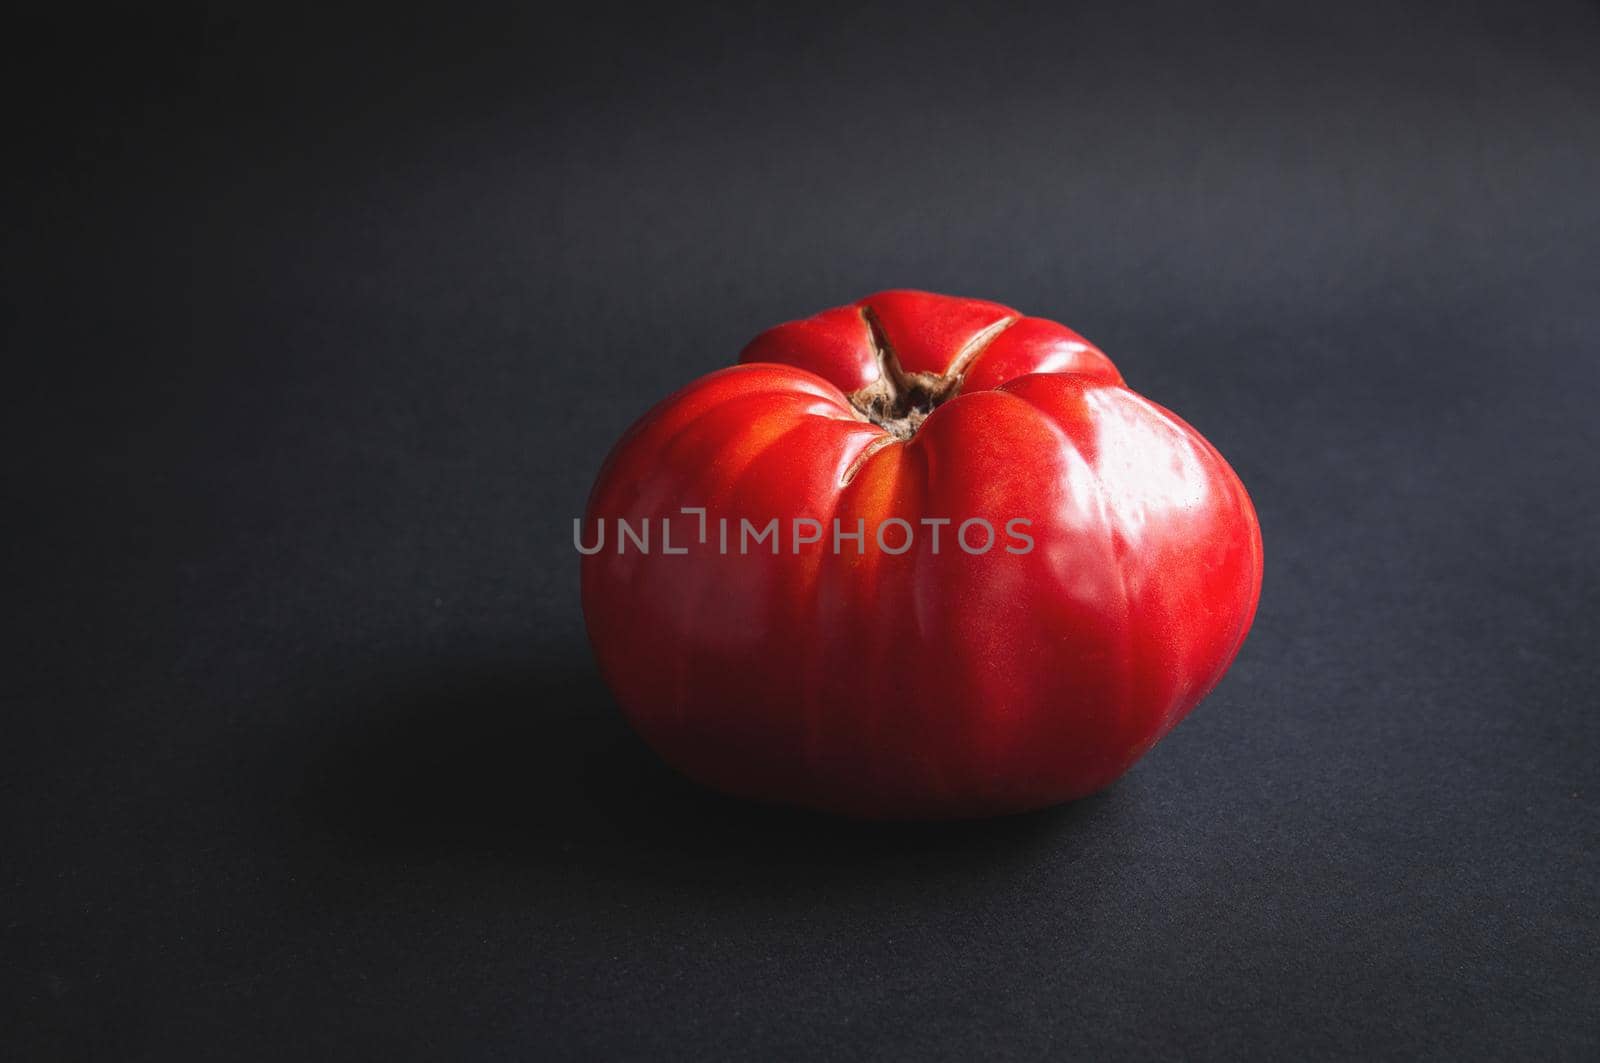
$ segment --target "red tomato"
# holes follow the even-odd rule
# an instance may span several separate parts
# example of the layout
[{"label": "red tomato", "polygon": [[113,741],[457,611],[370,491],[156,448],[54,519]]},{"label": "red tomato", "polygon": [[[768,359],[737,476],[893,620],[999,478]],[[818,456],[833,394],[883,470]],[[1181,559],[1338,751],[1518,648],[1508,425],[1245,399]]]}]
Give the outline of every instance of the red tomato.
[{"label": "red tomato", "polygon": [[601,672],[637,732],[668,762],[695,780],[728,793],[873,818],[952,818],[1022,811],[1085,796],[1113,782],[1210,692],[1235,657],[1255,614],[1263,566],[1258,522],[1244,487],[1216,449],[1181,419],[1126,387],[1112,361],[1071,329],[994,303],[894,290],[767,331],[745,348],[740,365],[711,373],[657,405],[624,435],[600,471],[581,532],[583,608]]}]

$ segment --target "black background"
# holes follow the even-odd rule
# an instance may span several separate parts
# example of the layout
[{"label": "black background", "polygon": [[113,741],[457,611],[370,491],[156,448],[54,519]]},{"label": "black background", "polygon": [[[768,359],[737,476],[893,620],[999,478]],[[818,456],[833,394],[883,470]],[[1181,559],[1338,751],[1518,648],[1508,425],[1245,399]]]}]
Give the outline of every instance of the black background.
[{"label": "black background", "polygon": [[[3,1046],[12,1058],[770,1058],[1587,1056],[1599,1051],[1596,910],[1600,480],[1600,11],[1592,4],[1327,5],[1325,12],[1119,6],[649,14],[586,4],[567,15],[178,13],[14,23],[7,35],[7,651],[0,903]],[[893,285],[988,297],[1071,324],[1103,345],[1137,388],[1195,423],[1230,458],[1258,504],[1268,558],[1260,615],[1238,663],[1213,697],[1110,792],[1062,810],[957,828],[862,826],[731,803],[679,783],[632,738],[595,674],[582,631],[570,524],[611,441],[657,397],[732,358],[758,329]]]}]

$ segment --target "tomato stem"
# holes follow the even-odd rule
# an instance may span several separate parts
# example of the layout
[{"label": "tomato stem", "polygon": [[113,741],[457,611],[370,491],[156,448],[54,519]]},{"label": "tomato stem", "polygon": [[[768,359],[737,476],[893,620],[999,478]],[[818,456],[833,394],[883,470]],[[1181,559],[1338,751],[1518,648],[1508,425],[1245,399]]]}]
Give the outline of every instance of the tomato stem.
[{"label": "tomato stem", "polygon": [[[909,373],[904,370],[877,317],[868,306],[861,309],[879,369],[878,379],[849,396],[851,403],[865,419],[885,429],[890,435],[903,440],[910,439],[933,410],[959,393],[961,382],[961,371],[943,374]],[[958,359],[962,369],[968,359]]]}]

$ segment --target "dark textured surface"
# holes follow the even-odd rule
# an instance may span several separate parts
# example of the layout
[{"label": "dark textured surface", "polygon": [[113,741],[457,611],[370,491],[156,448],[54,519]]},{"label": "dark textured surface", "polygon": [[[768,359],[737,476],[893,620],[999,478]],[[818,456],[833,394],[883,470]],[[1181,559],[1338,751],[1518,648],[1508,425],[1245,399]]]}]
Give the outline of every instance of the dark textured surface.
[{"label": "dark textured surface", "polygon": [[[0,782],[0,1053],[13,1058],[505,1058],[1596,1057],[1600,570],[1600,417],[1600,10],[1572,4],[1333,7],[1323,19],[1259,9],[866,13],[635,18],[594,7],[576,20],[169,16],[156,25],[13,26],[5,240],[8,662]],[[740,806],[677,783],[629,736],[592,669],[581,626],[569,525],[609,444],[651,401],[732,356],[765,325],[897,284],[988,297],[1067,322],[1101,343],[1139,389],[1201,428],[1233,462],[1258,503],[1268,555],[1260,617],[1237,665],[1214,695],[1113,790],[1081,805],[1011,821],[947,828],[870,828]]]}]

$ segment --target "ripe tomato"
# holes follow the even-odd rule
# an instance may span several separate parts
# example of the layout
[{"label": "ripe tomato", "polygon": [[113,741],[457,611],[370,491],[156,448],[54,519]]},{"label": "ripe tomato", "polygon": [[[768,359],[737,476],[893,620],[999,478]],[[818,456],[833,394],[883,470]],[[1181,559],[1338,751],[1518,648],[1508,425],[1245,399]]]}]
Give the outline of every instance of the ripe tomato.
[{"label": "ripe tomato", "polygon": [[1089,795],[1117,778],[1212,690],[1238,652],[1258,604],[1263,556],[1255,510],[1234,472],[1208,441],[1176,416],[1128,388],[1111,360],[1069,328],[994,303],[894,290],[768,330],[745,348],[738,365],[709,374],[659,404],[628,431],[602,467],[581,528],[583,610],[602,674],[638,733],[668,762],[699,782],[730,793],[873,818],[967,817],[1026,810]]}]

